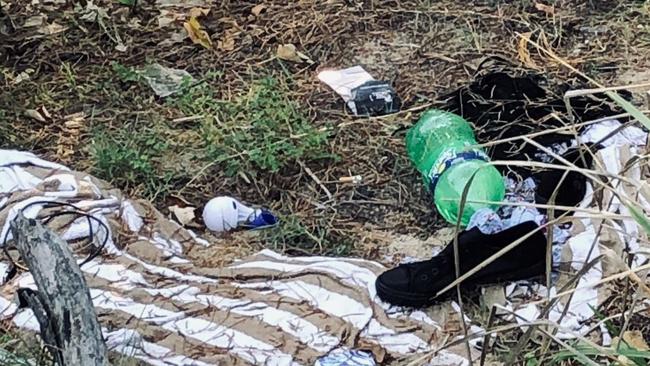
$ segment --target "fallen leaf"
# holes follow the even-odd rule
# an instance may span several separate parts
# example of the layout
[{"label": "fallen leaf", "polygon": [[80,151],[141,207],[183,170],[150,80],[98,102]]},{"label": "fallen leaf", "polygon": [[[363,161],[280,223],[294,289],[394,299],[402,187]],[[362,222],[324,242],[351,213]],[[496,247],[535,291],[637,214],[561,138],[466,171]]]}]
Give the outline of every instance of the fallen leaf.
[{"label": "fallen leaf", "polygon": [[37,16],[32,16],[27,19],[23,25],[24,28],[35,27],[39,27],[43,25],[47,19],[45,15],[35,15]]},{"label": "fallen leaf", "polygon": [[171,11],[172,10],[161,9],[160,14],[157,18],[158,22],[158,27],[163,28],[168,26],[175,22],[187,19],[186,18],[186,15],[182,13]]},{"label": "fallen leaf", "polygon": [[620,355],[617,357],[618,363],[621,366],[635,366],[635,363],[627,357],[623,355]]},{"label": "fallen leaf", "polygon": [[532,32],[528,32],[521,34],[518,44],[517,52],[519,61],[523,63],[526,67],[534,69],[539,69],[535,62],[531,59],[530,54],[528,48],[528,40],[532,34]]},{"label": "fallen leaf", "polygon": [[234,49],[235,45],[235,33],[230,30],[226,30],[224,36],[218,42],[218,49],[222,50],[223,51],[231,51]]},{"label": "fallen leaf", "polygon": [[26,70],[17,75],[13,82],[14,85],[18,84],[24,81],[30,80],[30,73],[32,73],[35,71],[32,69],[26,69]]},{"label": "fallen leaf", "polygon": [[300,52],[296,49],[295,45],[291,44],[282,44],[284,45],[279,45],[276,54],[278,58],[285,60],[299,63],[305,61],[309,62],[310,64],[314,62],[306,55]]},{"label": "fallen leaf", "polygon": [[59,33],[64,31],[68,29],[68,27],[63,26],[53,22],[53,23],[39,29],[39,33],[46,35],[51,35]]},{"label": "fallen leaf", "polygon": [[39,121],[41,122],[45,122],[46,120],[44,116],[36,110],[32,109],[28,109],[24,111],[26,116]]},{"label": "fallen leaf", "polygon": [[174,216],[179,223],[184,226],[190,223],[194,220],[195,216],[194,214],[195,208],[190,206],[186,207],[182,207],[182,208],[177,205],[172,205],[174,206],[167,207]]},{"label": "fallen leaf", "polygon": [[77,149],[80,145],[79,141],[82,131],[85,130],[86,125],[85,120],[85,113],[80,112],[63,117],[64,123],[63,121],[61,132],[58,137],[57,142],[57,156],[59,160],[65,163],[70,163],[74,156]]},{"label": "fallen leaf", "polygon": [[139,30],[143,27],[140,21],[140,19],[136,18],[130,18],[132,19],[128,20],[128,27],[135,30]]},{"label": "fallen leaf", "polygon": [[186,30],[190,38],[195,44],[199,44],[208,49],[212,49],[212,42],[208,33],[204,30],[202,28],[196,17],[191,17],[189,21],[184,23],[184,27]]},{"label": "fallen leaf", "polygon": [[251,13],[255,16],[257,17],[258,16],[266,9],[266,5],[262,4],[258,4],[251,9]]},{"label": "fallen leaf", "polygon": [[630,346],[638,350],[642,351],[646,351],[650,350],[650,346],[645,342],[643,335],[641,331],[636,330],[632,331],[628,331],[624,332],[623,336],[623,340]]},{"label": "fallen leaf", "polygon": [[278,58],[289,61],[296,62],[302,62],[302,59],[297,55],[297,51],[295,45],[291,44],[283,44],[285,45],[280,45],[278,46],[276,54]]},{"label": "fallen leaf", "polygon": [[550,5],[546,5],[541,3],[535,3],[535,8],[539,11],[541,11],[551,16],[555,15],[555,10],[554,6]]},{"label": "fallen leaf", "polygon": [[99,23],[101,27],[105,27],[102,22],[110,18],[106,9],[95,4],[91,1],[88,1],[85,8],[80,10],[80,14],[79,19],[83,20],[83,21],[91,23],[95,23],[95,22]]},{"label": "fallen leaf", "polygon": [[197,17],[208,15],[208,14],[210,11],[210,9],[209,8],[205,8],[193,7],[195,8],[191,8],[189,12],[189,16],[192,17],[199,18]]},{"label": "fallen leaf", "polygon": [[127,47],[125,44],[121,43],[117,45],[116,44],[115,49],[119,52],[126,52],[128,48]]},{"label": "fallen leaf", "polygon": [[186,32],[175,32],[170,34],[169,38],[164,40],[159,43],[159,45],[174,45],[174,44],[183,42],[186,38],[187,36]]}]

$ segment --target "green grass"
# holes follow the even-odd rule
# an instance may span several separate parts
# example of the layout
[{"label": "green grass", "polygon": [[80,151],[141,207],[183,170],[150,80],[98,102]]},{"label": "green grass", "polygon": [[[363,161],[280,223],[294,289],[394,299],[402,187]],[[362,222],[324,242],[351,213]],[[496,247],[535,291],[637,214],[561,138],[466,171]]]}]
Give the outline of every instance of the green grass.
[{"label": "green grass", "polygon": [[112,70],[119,79],[123,82],[133,82],[140,81],[141,77],[133,67],[128,67],[116,62],[111,63]]},{"label": "green grass", "polygon": [[90,150],[93,162],[93,173],[122,187],[133,189],[137,187],[142,187],[143,195],[152,200],[158,195],[167,193],[171,188],[168,184],[173,176],[173,171],[166,171],[162,160],[169,148],[169,144],[160,131],[145,127],[140,129],[135,125],[127,125],[118,129],[110,130],[103,128],[99,128],[94,131]]},{"label": "green grass", "polygon": [[580,360],[582,356],[587,357],[589,359],[598,361],[598,364],[608,364],[606,358],[619,360],[623,357],[630,361],[626,365],[643,366],[647,366],[650,362],[650,351],[639,350],[626,344],[625,342],[621,342],[619,347],[606,348],[605,353],[601,350],[596,349],[588,345],[577,343],[573,345],[576,352],[565,350],[558,351],[552,358],[551,365],[559,365],[566,361],[572,361],[582,365],[588,364]]},{"label": "green grass", "polygon": [[16,139],[16,137],[12,132],[13,129],[11,127],[8,120],[6,111],[0,108],[0,147],[7,147],[13,145]]},{"label": "green grass", "polygon": [[5,333],[4,330],[0,330],[0,365],[7,366],[31,366],[52,365],[48,354],[41,346],[40,341],[32,338],[28,340],[23,338],[17,334]]},{"label": "green grass", "polygon": [[27,358],[13,353],[4,349],[0,348],[0,364],[7,366],[32,366],[36,364],[30,362]]},{"label": "green grass", "polygon": [[306,161],[331,156],[326,153],[327,132],[313,126],[303,108],[289,97],[288,88],[273,77],[266,77],[252,83],[248,93],[226,100],[216,98],[212,88],[206,84],[187,86],[186,91],[169,102],[187,116],[202,115],[200,128],[207,160],[220,162],[227,175],[232,176],[241,171],[254,176],[261,172],[276,172],[298,161]]},{"label": "green grass", "polygon": [[[241,172],[253,178],[266,173],[275,173],[300,161],[305,162],[332,156],[327,153],[327,129],[314,127],[304,109],[289,96],[289,87],[271,76],[252,82],[247,92],[229,99],[219,98],[210,83],[217,84],[221,75],[215,72],[206,74],[200,82],[187,80],[180,91],[160,104],[149,104],[150,111],[137,121],[94,126],[89,149],[93,174],[133,193],[137,193],[148,199],[163,197],[194,177],[201,167],[211,165],[216,176],[234,176]],[[135,68],[112,62],[113,83],[133,83],[150,90]],[[190,118],[190,122],[176,125],[166,116],[170,113]]]},{"label": "green grass", "polygon": [[292,252],[295,254],[310,254],[317,253],[321,255],[346,256],[350,254],[354,247],[354,243],[350,240],[335,236],[327,229],[330,226],[325,222],[320,223],[312,228],[308,228],[303,221],[292,215],[280,217],[280,221],[278,226],[263,232],[263,237],[267,247],[283,252]]}]

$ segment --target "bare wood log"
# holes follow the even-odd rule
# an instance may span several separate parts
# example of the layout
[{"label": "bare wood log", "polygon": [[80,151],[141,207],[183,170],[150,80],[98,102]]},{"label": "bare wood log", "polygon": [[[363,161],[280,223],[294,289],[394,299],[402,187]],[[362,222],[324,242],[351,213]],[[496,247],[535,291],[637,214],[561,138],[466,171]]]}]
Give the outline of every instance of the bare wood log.
[{"label": "bare wood log", "polygon": [[107,351],[89,292],[81,271],[67,243],[52,231],[35,220],[26,218],[21,213],[11,224],[12,233],[21,256],[28,266],[38,288],[38,292],[23,289],[19,294],[19,298],[33,310],[39,322],[42,336],[57,364],[64,366],[108,366]]}]

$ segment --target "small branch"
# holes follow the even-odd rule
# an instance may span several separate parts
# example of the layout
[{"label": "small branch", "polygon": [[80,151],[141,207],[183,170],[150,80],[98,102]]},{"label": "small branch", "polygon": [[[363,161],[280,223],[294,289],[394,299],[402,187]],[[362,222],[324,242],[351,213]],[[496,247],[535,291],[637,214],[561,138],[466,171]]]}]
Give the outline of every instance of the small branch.
[{"label": "small branch", "polygon": [[311,169],[306,166],[303,162],[299,161],[298,162],[299,164],[306,173],[310,176],[312,180],[314,180],[325,193],[330,201],[334,198],[333,197],[331,193],[324,185],[316,175],[311,170]]}]

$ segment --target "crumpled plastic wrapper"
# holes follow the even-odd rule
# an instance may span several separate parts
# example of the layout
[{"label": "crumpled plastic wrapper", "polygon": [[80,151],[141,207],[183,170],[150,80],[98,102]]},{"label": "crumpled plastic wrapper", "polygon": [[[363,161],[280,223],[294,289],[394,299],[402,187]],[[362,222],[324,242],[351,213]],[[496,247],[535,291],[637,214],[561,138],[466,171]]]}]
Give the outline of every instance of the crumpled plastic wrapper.
[{"label": "crumpled plastic wrapper", "polygon": [[179,92],[182,88],[184,86],[194,81],[194,79],[187,71],[183,70],[169,68],[156,63],[147,66],[137,72],[138,74],[144,78],[157,96],[163,98]]}]

